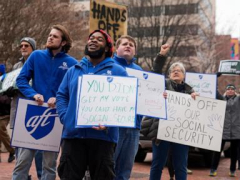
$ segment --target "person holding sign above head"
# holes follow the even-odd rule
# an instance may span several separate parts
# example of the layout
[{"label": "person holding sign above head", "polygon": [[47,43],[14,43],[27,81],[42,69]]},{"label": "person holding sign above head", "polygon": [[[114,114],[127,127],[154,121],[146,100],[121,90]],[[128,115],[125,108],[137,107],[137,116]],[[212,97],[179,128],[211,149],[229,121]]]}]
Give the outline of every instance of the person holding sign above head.
[{"label": "person holding sign above head", "polygon": [[[169,151],[171,149],[172,154],[173,166],[175,173],[176,180],[187,180],[187,168],[188,154],[189,146],[185,145],[157,139],[157,135],[159,120],[155,118],[144,117],[142,125],[142,133],[146,136],[152,139],[153,158],[151,166],[150,176],[150,180],[157,180],[161,179],[162,171],[166,163]],[[174,91],[187,94],[191,94],[191,96],[194,100],[198,94],[193,91],[193,88],[184,82],[185,74],[185,69],[182,63],[176,62],[171,65],[168,71],[169,79],[166,80],[166,90]],[[167,98],[167,93],[162,94]]]},{"label": "person holding sign above head", "polygon": [[[137,115],[136,118],[136,128],[119,128],[119,139],[114,156],[115,162],[115,164],[116,180],[128,180],[130,177],[131,172],[136,154],[138,149],[139,141],[139,131],[140,129],[142,116]],[[136,43],[134,39],[130,36],[126,35],[122,35],[116,42],[116,53],[113,58],[115,62],[125,68],[127,67],[130,68],[138,70],[142,70],[142,68],[136,64],[134,63],[135,59],[134,57],[136,53]]]},{"label": "person holding sign above head", "polygon": [[115,178],[114,167],[114,161],[113,157],[119,134],[118,127],[106,127],[102,125],[90,127],[84,127],[76,128],[75,125],[77,120],[76,115],[78,102],[78,82],[79,78],[85,74],[100,75],[127,76],[125,69],[115,63],[111,57],[113,52],[113,45],[112,40],[106,32],[102,30],[94,30],[89,36],[87,44],[85,48],[85,54],[88,57],[84,57],[81,61],[67,72],[59,88],[57,95],[57,108],[63,128],[62,141],[62,154],[60,159],[60,163],[58,167],[58,173],[61,179],[75,180],[79,180],[83,178],[87,169],[89,168],[91,179],[96,180],[112,180]]},{"label": "person holding sign above head", "polygon": [[[49,108],[54,108],[56,100],[56,94],[60,84],[65,74],[69,68],[77,63],[77,60],[67,54],[70,49],[72,45],[72,41],[70,35],[68,31],[64,26],[60,25],[53,25],[48,36],[46,44],[46,49],[42,50],[36,50],[32,52],[28,59],[23,66],[22,70],[17,78],[17,86],[21,93],[26,97],[35,100],[37,105],[41,106],[45,102],[47,102]],[[33,158],[37,150],[31,149],[22,148],[18,148],[18,156],[16,164],[13,173],[12,180],[26,180],[30,169]],[[57,152],[43,151],[42,166],[43,166],[41,180],[56,180],[56,162],[58,154]],[[41,127],[35,125],[35,127],[40,129],[44,131],[47,126],[43,126],[41,122]],[[29,85],[29,82],[32,78],[32,86]]]},{"label": "person holding sign above head", "polygon": [[224,121],[223,134],[222,138],[221,151],[219,152],[213,152],[212,163],[210,172],[209,176],[216,176],[217,174],[217,169],[219,164],[221,153],[224,147],[225,143],[225,142],[230,141],[231,145],[230,149],[231,153],[231,160],[229,176],[231,177],[235,177],[236,175],[236,166],[238,155],[238,149],[240,142],[240,116],[239,112],[240,102],[240,97],[236,93],[236,87],[232,84],[230,84],[226,86],[226,89],[224,97],[224,98],[227,102],[225,117]]}]

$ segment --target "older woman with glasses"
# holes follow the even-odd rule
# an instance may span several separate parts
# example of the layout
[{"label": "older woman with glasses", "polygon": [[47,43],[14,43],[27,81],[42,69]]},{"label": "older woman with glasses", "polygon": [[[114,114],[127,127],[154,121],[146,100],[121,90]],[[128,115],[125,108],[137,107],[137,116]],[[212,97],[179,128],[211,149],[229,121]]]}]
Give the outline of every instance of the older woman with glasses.
[{"label": "older woman with glasses", "polygon": [[[152,143],[153,157],[150,174],[150,180],[157,180],[161,179],[162,171],[166,163],[169,151],[171,148],[172,155],[173,165],[175,172],[175,176],[177,180],[187,180],[187,168],[188,154],[189,146],[180,144],[162,140],[161,141],[156,139],[157,135],[158,124],[159,120],[158,119],[150,118],[146,117],[143,121],[142,126],[142,133],[146,136],[152,138]],[[182,93],[190,94],[194,100],[197,95],[189,85],[184,82],[185,76],[185,69],[182,63],[176,62],[171,65],[169,69],[169,79],[166,80],[166,90],[174,91]],[[149,121],[151,124],[151,128],[147,127],[150,131],[146,132],[146,127],[144,126],[149,126]],[[165,92],[165,98],[167,95]]]}]

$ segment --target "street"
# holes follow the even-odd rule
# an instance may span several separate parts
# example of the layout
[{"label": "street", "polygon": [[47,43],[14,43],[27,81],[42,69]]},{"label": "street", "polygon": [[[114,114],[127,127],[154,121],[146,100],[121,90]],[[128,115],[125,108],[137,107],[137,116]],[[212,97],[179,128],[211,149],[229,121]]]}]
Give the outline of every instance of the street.
[{"label": "street", "polygon": [[[188,176],[188,180],[239,180],[240,173],[239,169],[237,173],[238,177],[232,178],[228,176],[229,170],[230,159],[228,158],[221,158],[220,164],[217,173],[219,174],[215,177],[210,177],[208,176],[209,172],[209,169],[204,167],[201,157],[195,156],[197,157],[191,157],[191,160],[188,167],[193,171],[193,174],[189,175]],[[133,169],[132,175],[130,179],[133,180],[148,180],[149,178],[150,170],[152,155],[151,153],[148,153],[147,157],[143,163],[135,163]],[[7,163],[8,153],[2,153],[1,156],[2,161],[0,164],[0,180],[10,180],[11,178],[12,172],[14,167],[15,161],[12,163]],[[32,177],[32,180],[37,180],[36,175],[35,167],[34,162],[31,168],[30,173]],[[168,168],[164,168],[162,180],[169,180],[169,177],[167,169]],[[57,177],[56,180],[59,180],[59,177]]]},{"label": "street", "polygon": [[[237,172],[238,177],[233,178],[228,176],[230,164],[230,160],[231,159],[222,157],[217,171],[218,175],[215,177],[210,177],[209,174],[209,168],[204,168],[204,163],[201,156],[191,156],[189,163],[188,168],[194,172],[188,176],[188,180],[239,180],[240,175],[240,171]],[[148,154],[144,162],[145,163],[135,163],[134,166],[132,174],[131,180],[148,180],[149,178],[151,162],[152,158],[152,154],[148,152]],[[165,167],[163,171],[163,175],[162,180],[170,180],[167,168]]]}]

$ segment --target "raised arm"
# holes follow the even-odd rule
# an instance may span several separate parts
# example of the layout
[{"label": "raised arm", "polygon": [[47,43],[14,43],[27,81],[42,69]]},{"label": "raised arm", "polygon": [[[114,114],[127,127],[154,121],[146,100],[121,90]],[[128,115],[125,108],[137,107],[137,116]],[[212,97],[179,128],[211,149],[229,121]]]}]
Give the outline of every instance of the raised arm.
[{"label": "raised arm", "polygon": [[160,51],[157,55],[157,56],[153,64],[153,71],[156,73],[162,74],[162,70],[167,58],[167,53],[169,52],[170,46],[167,44],[165,44],[161,46]]}]

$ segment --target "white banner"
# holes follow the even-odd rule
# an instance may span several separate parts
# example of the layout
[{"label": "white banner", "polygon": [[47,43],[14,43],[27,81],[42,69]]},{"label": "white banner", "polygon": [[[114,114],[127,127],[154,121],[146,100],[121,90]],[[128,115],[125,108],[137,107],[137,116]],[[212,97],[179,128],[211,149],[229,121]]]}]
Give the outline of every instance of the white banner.
[{"label": "white banner", "polygon": [[6,74],[6,76],[2,84],[2,88],[1,88],[0,92],[4,92],[5,91],[10,87],[15,87],[16,85],[16,80],[18,76],[19,75],[22,68],[18,68],[20,69],[17,69]]},{"label": "white banner", "polygon": [[203,97],[213,98],[216,99],[217,81],[217,75],[213,74],[209,74],[191,73],[188,72],[186,73],[185,82],[188,84],[193,88],[195,92],[199,93],[200,96]]},{"label": "white banner", "polygon": [[82,75],[82,82],[78,84],[81,85],[79,98],[77,104],[78,104],[77,117],[76,127],[88,127],[97,126],[100,124],[106,126],[131,127],[135,127],[136,106],[137,96],[137,87],[138,83],[137,78],[129,77],[103,76],[101,75]]},{"label": "white banner", "polygon": [[138,92],[137,114],[165,119],[166,119],[166,101],[164,97],[163,98],[163,93],[165,89],[165,77],[162,75],[157,74],[144,71],[136,70],[130,68],[126,68],[126,70],[129,76],[133,76],[138,78],[138,84],[139,82],[138,91]]},{"label": "white banner", "polygon": [[38,106],[35,101],[23,99],[19,99],[17,109],[14,127],[11,141],[11,145],[15,147],[20,147],[32,149],[50,151],[59,152],[62,130],[63,127],[61,123],[55,108],[48,108],[47,103],[45,103],[41,106]]},{"label": "white banner", "polygon": [[158,139],[160,139],[168,141],[200,148],[216,151],[220,151],[222,139],[222,135],[225,115],[226,103],[225,101],[217,100],[209,98],[200,97],[196,97],[196,100],[193,100],[190,95],[175,92],[171,91],[167,91],[168,96],[167,99],[167,110],[168,108],[167,116],[167,120],[160,120],[159,124],[158,133]]}]

